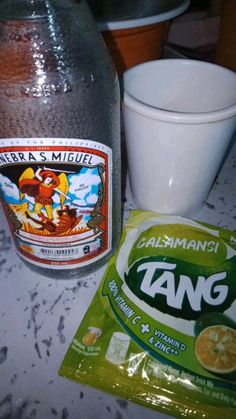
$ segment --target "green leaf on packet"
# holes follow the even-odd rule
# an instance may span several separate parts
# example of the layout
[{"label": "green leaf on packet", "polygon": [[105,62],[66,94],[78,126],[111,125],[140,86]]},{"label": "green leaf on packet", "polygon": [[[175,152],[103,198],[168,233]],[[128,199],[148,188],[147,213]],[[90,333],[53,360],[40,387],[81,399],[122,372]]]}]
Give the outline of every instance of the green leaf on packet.
[{"label": "green leaf on packet", "polygon": [[114,394],[118,396],[177,417],[221,419],[225,415],[229,419],[235,419],[236,413],[236,233],[203,223],[175,216],[160,216],[150,211],[133,211],[123,233],[119,249],[110,261],[100,286],[71,344],[59,371],[60,375]]}]

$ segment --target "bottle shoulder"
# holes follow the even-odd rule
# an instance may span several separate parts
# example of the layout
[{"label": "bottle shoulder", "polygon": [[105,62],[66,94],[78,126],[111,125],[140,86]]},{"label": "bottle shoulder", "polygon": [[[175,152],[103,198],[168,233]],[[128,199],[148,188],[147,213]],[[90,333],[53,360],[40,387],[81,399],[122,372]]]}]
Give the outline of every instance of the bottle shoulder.
[{"label": "bottle shoulder", "polygon": [[83,0],[78,1],[70,0],[50,0],[50,2],[43,0],[32,1],[30,0],[0,0],[0,18],[10,20],[33,19],[31,20],[47,18],[47,16],[54,14],[67,13],[73,12],[75,8],[80,7],[80,3],[83,3]]},{"label": "bottle shoulder", "polygon": [[81,13],[67,13],[55,15],[51,13],[47,18],[27,20],[2,20],[0,11],[0,85],[4,83],[11,84],[21,84],[28,90],[28,85],[43,85],[47,90],[52,81],[56,89],[69,91],[72,74],[74,79],[79,77],[83,83],[90,85],[93,81],[94,73],[96,73],[96,80],[101,80],[105,77],[108,85],[115,77],[115,70],[109,54],[93,18],[82,0],[81,7]]}]

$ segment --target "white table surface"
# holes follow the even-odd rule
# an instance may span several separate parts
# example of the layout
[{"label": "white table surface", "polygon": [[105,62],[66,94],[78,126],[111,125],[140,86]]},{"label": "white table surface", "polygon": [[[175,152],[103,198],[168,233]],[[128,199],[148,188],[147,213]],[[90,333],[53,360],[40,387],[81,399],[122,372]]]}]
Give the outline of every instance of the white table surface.
[{"label": "white table surface", "polygon": [[[99,270],[96,274],[78,280],[58,281],[45,278],[32,272],[24,266],[16,254],[1,209],[0,210],[0,419],[68,419],[160,419],[166,416],[154,411],[91,388],[83,386],[58,376],[58,370],[70,343],[100,283],[105,267]],[[236,141],[234,141],[206,202],[203,209],[193,218],[234,230],[236,229]],[[124,220],[127,220],[130,210],[134,208],[129,187],[127,187]]]}]

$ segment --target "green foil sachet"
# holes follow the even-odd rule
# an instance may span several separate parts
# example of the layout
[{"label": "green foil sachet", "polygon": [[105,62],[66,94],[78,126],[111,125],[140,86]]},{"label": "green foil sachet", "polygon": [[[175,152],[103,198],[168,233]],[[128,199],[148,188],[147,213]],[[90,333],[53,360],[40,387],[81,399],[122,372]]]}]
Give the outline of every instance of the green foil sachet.
[{"label": "green foil sachet", "polygon": [[73,380],[114,394],[118,396],[177,417],[221,419],[224,415],[229,419],[235,419],[236,415],[236,239],[236,233],[207,224],[179,217],[160,215],[147,211],[133,211],[123,233],[119,249],[110,261],[100,286],[70,346],[58,374]]}]

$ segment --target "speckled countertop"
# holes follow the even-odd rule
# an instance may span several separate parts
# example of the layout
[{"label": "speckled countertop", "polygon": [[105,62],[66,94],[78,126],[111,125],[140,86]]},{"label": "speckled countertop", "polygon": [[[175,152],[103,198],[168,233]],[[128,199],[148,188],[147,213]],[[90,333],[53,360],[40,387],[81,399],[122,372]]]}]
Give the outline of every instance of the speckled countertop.
[{"label": "speckled countertop", "polygon": [[[94,295],[101,280],[105,267],[92,276],[87,277],[80,280],[60,281],[50,280],[32,272],[22,264],[15,252],[9,236],[9,231],[0,209],[0,419],[26,419],[30,418],[43,419],[59,418],[80,419],[158,419],[166,417],[156,412],[90,388],[85,387],[58,376],[58,370],[69,345]],[[195,218],[204,221],[234,230],[236,229],[236,141],[234,141],[205,205]],[[127,220],[130,210],[134,208],[129,188],[127,187],[124,219]]]}]

